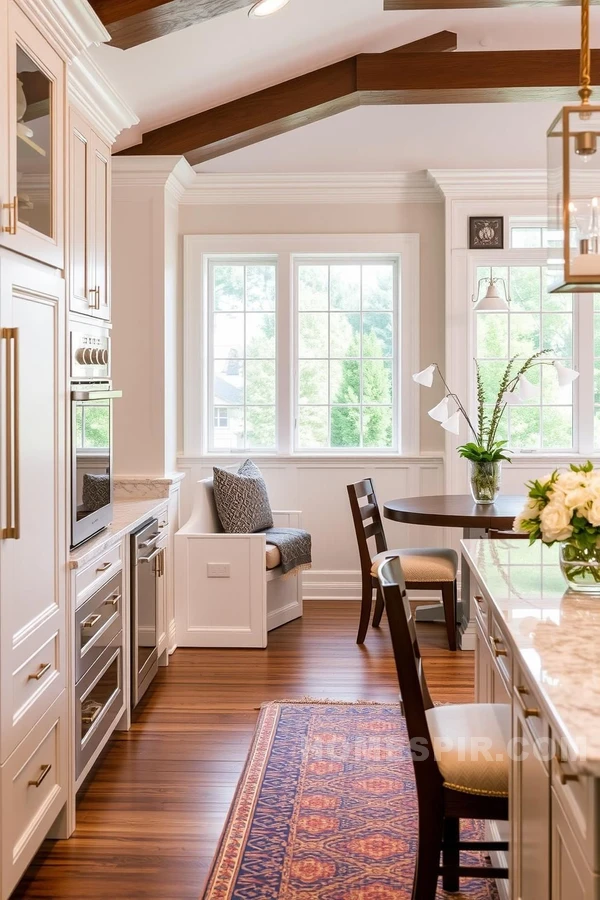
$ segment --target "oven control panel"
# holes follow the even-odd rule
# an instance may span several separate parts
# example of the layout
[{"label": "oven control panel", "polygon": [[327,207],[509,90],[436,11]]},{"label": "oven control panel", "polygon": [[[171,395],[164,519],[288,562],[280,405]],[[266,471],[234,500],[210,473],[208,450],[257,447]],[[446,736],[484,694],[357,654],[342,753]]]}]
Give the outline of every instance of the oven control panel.
[{"label": "oven control panel", "polygon": [[77,331],[71,331],[71,378],[95,378],[110,377],[110,337]]}]

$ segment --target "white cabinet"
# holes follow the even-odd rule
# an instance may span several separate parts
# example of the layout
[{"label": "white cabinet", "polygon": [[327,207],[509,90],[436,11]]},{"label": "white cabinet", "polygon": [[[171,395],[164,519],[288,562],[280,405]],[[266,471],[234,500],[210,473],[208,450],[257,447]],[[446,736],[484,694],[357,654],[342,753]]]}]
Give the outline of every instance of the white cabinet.
[{"label": "white cabinet", "polygon": [[0,28],[0,57],[4,62],[0,88],[3,98],[0,102],[0,133],[3,144],[0,155],[5,161],[0,163],[0,245],[58,268],[64,266],[64,125],[66,64],[38,29],[13,0],[6,0],[6,4],[0,3],[0,14],[5,15],[4,28]]},{"label": "white cabinet", "polygon": [[110,148],[95,132],[91,126],[74,108],[70,109],[70,275],[69,303],[71,311],[93,316],[103,320],[110,320],[110,220],[109,216],[111,165]]},{"label": "white cabinet", "polygon": [[550,897],[550,783],[548,765],[540,752],[548,749],[544,726],[540,727],[539,710],[527,694],[520,694],[513,702],[513,734],[515,751],[511,764],[511,845],[518,848],[518,853],[513,853],[511,859],[511,883],[513,900],[537,900]]},{"label": "white cabinet", "polygon": [[48,269],[0,250],[0,323],[1,327],[0,406],[4,413],[0,419],[0,519],[2,527],[0,545],[0,762],[4,761],[65,686],[65,578],[66,554],[65,531],[65,398],[63,339],[64,284]]},{"label": "white cabinet", "polygon": [[579,837],[573,829],[557,796],[556,791],[552,787],[551,814],[552,829],[551,834],[552,857],[551,880],[551,900],[598,900],[600,896],[600,881],[598,875],[593,873],[583,854]]}]

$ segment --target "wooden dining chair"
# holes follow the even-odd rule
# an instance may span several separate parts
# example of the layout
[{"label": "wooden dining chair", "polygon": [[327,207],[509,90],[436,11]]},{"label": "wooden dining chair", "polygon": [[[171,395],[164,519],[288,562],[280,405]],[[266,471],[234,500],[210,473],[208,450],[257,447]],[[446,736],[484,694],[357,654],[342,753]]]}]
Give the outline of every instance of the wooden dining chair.
[{"label": "wooden dining chair", "polygon": [[[413,590],[433,590],[441,592],[448,640],[450,650],[456,650],[456,638],[457,576],[458,558],[456,552],[450,549],[426,548],[389,550],[372,478],[347,486],[359,553],[362,583],[362,598],[357,643],[362,644],[365,639],[370,619],[374,588],[377,592],[373,627],[379,626],[384,608],[383,599],[377,579],[377,570],[382,561],[391,556],[400,556],[408,589]],[[373,555],[368,544],[370,539],[374,539],[375,551]]]},{"label": "wooden dining chair", "polygon": [[417,857],[412,895],[413,900],[435,900],[438,877],[442,875],[444,891],[458,892],[460,878],[508,878],[508,870],[500,867],[460,865],[460,851],[509,850],[506,842],[460,841],[460,819],[508,820],[509,743],[511,736],[511,704],[466,704],[434,706],[427,685],[400,558],[385,560],[378,570],[379,585],[384,597],[411,750],[416,783],[419,816]]}]

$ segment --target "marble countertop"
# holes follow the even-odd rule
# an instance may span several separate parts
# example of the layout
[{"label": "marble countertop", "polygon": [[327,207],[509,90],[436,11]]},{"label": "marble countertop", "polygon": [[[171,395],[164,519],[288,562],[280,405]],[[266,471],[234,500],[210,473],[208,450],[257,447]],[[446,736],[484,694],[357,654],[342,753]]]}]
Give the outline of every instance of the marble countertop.
[{"label": "marble countertop", "polygon": [[501,617],[501,630],[538,693],[553,726],[568,742],[570,759],[581,771],[600,776],[600,597],[568,592],[559,567],[558,546],[548,547],[538,541],[531,548],[526,541],[505,540],[466,540],[461,542],[464,554],[484,595]]},{"label": "marble countertop", "polygon": [[113,510],[113,522],[101,533],[70,553],[69,558],[69,568],[74,569],[83,567],[101,554],[115,546],[124,536],[132,531],[146,520],[163,511],[167,505],[167,499],[139,499],[115,500]]}]

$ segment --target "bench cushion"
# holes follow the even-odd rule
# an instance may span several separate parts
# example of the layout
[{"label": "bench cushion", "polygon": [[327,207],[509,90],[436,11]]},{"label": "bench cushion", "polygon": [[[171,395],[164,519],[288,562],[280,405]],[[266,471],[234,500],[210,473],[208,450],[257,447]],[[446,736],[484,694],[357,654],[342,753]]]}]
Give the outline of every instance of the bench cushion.
[{"label": "bench cushion", "polygon": [[235,473],[221,467],[214,467],[213,487],[215,502],[219,518],[225,532],[232,534],[247,534],[273,527],[273,519],[265,482],[260,471],[251,460],[246,460]]},{"label": "bench cushion", "polygon": [[277,568],[281,563],[281,556],[279,548],[271,544],[267,543],[266,546],[266,569],[270,571]]}]

